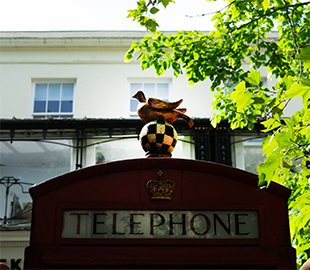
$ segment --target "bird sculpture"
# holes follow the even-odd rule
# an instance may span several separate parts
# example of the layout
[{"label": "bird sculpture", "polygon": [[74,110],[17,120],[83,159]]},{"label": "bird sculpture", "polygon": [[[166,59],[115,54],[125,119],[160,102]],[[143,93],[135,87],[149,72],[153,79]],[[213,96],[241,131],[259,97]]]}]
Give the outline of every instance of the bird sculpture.
[{"label": "bird sculpture", "polygon": [[154,98],[150,98],[146,99],[145,94],[140,90],[133,95],[133,98],[136,98],[139,102],[137,110],[139,116],[143,121],[147,123],[154,120],[162,120],[171,123],[180,118],[184,119],[188,124],[191,128],[194,124],[193,122],[186,114],[185,116],[186,109],[176,108],[181,104],[183,100],[181,99],[175,102],[170,102],[164,101]]}]

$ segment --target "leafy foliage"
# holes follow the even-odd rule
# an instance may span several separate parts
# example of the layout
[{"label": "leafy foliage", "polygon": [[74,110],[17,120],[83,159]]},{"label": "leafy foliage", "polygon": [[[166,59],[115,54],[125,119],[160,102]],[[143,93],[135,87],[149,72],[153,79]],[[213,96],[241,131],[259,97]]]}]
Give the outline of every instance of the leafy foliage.
[{"label": "leafy foliage", "polygon": [[[228,119],[232,129],[243,128],[253,129],[256,124],[263,124],[268,135],[263,142],[263,153],[266,157],[265,161],[258,166],[259,178],[259,186],[268,186],[272,180],[293,189],[289,203],[292,243],[297,248],[298,262],[306,258],[305,250],[310,248],[310,191],[309,187],[310,171],[310,2],[295,0],[227,0],[227,9],[215,13],[212,19],[215,29],[208,34],[195,31],[180,31],[175,34],[166,34],[155,30],[159,27],[154,19],[148,18],[146,14],[154,15],[158,12],[161,4],[165,7],[173,1],[169,0],[161,1],[151,0],[147,3],[143,0],[139,0],[137,9],[129,11],[128,15],[152,32],[139,42],[134,42],[125,56],[125,61],[130,61],[138,52],[142,70],[153,67],[158,75],[163,75],[167,69],[172,68],[175,76],[185,73],[190,86],[209,78],[211,82],[210,90],[214,92],[213,108],[218,112],[213,115],[212,125],[215,126],[224,119]],[[296,98],[302,99],[303,107],[288,119],[283,118],[283,112],[290,101]],[[260,70],[267,69],[268,76],[277,78],[278,83],[270,89],[263,86]],[[249,63],[251,68],[247,71],[243,67],[245,63]],[[276,26],[278,31],[276,36],[273,31]]]}]

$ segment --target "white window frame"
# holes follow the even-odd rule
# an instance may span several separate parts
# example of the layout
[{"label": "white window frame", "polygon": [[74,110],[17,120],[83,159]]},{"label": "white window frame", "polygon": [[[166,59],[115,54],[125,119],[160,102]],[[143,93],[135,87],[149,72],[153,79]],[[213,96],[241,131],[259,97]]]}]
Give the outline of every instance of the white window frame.
[{"label": "white window frame", "polygon": [[[30,114],[32,118],[46,118],[50,117],[55,118],[72,118],[74,117],[75,103],[76,83],[76,79],[32,79],[32,96],[31,109]],[[35,95],[35,91],[37,83],[38,84],[73,84],[73,93],[72,102],[73,100],[72,108],[72,112],[42,112],[38,113],[34,112]],[[48,100],[47,98],[46,101]]]},{"label": "white window frame", "polygon": [[[132,99],[131,90],[131,84],[134,83],[140,83],[143,85],[142,88],[142,92],[145,84],[150,83],[155,83],[155,96],[151,96],[154,98],[158,98],[161,99],[161,97],[158,97],[157,92],[157,84],[168,84],[168,101],[171,100],[172,87],[172,81],[169,77],[169,79],[163,79],[145,78],[130,78],[132,79],[128,79],[128,95],[129,99],[128,106],[128,110],[130,118],[138,118],[137,112],[135,111],[131,111],[130,104],[130,100]],[[146,98],[149,98],[149,96],[146,96]]]}]

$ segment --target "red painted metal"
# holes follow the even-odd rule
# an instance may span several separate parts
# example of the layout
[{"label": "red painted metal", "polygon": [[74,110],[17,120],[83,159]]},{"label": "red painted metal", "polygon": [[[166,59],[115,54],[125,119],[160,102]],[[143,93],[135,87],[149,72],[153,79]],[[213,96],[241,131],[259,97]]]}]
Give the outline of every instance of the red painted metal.
[{"label": "red painted metal", "polygon": [[[66,174],[42,183],[30,189],[34,205],[30,246],[25,251],[25,269],[41,269],[52,268],[57,269],[72,268],[76,269],[95,268],[140,268],[167,269],[171,268],[232,269],[295,269],[295,250],[291,248],[289,230],[287,208],[287,200],[291,191],[273,182],[268,189],[257,190],[257,176],[231,167],[207,162],[180,159],[158,158],[147,158],[122,161],[93,166]],[[71,209],[152,210],[256,210],[259,214],[259,239],[95,239],[61,238],[63,211]],[[163,170],[163,178],[175,180],[176,186],[171,201],[151,201],[145,186],[146,180],[156,178],[158,170]]]}]

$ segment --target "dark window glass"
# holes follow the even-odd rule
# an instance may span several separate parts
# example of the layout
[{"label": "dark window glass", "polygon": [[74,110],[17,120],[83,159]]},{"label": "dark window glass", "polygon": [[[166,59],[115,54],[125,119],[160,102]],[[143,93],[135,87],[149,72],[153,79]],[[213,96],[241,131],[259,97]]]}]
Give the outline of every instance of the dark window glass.
[{"label": "dark window glass", "polygon": [[37,99],[34,103],[34,112],[37,113],[45,112],[46,110],[46,101],[37,101]]},{"label": "dark window glass", "polygon": [[49,101],[48,104],[48,112],[59,112],[59,101]]},{"label": "dark window glass", "polygon": [[73,101],[69,100],[70,101],[62,101],[61,104],[61,112],[72,112],[73,110]]}]

